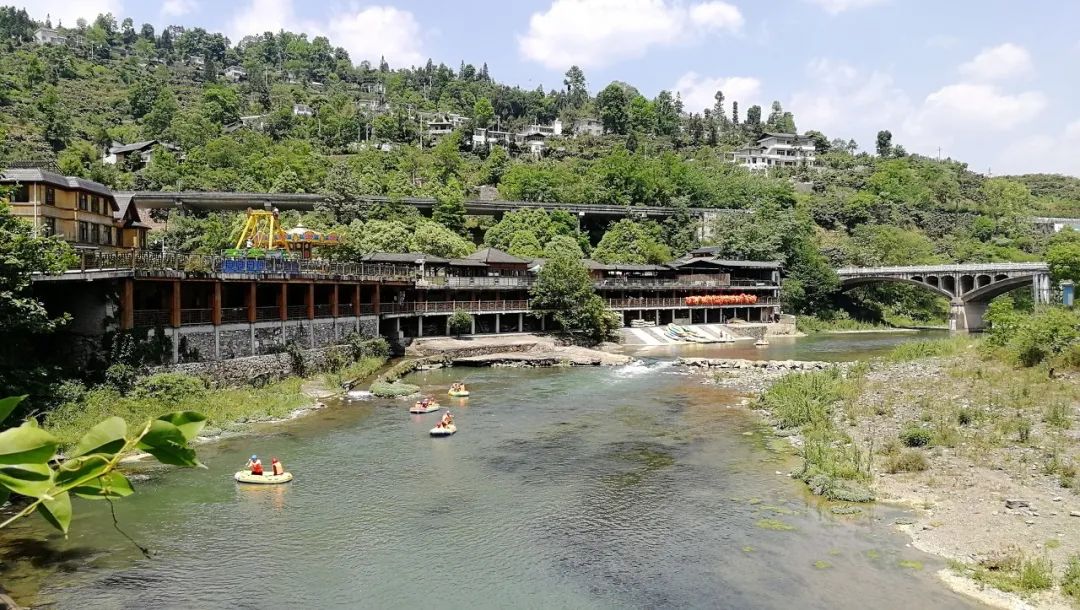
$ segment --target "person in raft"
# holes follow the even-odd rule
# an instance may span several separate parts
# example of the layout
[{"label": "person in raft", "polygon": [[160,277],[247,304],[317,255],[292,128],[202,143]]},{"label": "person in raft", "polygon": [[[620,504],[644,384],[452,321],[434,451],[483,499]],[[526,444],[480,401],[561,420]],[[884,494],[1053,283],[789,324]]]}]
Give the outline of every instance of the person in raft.
[{"label": "person in raft", "polygon": [[448,410],[443,416],[440,422],[439,427],[446,427],[453,423],[453,416]]},{"label": "person in raft", "polygon": [[252,455],[245,467],[249,469],[252,475],[264,475],[263,467],[260,459],[256,455]]},{"label": "person in raft", "polygon": [[285,471],[282,463],[274,456],[271,463],[272,467],[272,475],[277,476],[283,475]]}]

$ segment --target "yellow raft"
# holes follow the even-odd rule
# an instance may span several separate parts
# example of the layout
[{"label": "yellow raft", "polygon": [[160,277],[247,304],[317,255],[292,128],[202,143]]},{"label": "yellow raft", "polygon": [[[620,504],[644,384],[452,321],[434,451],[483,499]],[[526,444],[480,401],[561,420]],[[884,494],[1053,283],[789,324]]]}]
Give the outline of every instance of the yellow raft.
[{"label": "yellow raft", "polygon": [[288,472],[278,475],[267,474],[261,475],[254,475],[246,470],[235,472],[234,478],[238,483],[269,485],[287,483],[293,481],[293,475]]},{"label": "yellow raft", "polygon": [[471,393],[467,390],[448,390],[448,395],[452,397],[468,397]]}]

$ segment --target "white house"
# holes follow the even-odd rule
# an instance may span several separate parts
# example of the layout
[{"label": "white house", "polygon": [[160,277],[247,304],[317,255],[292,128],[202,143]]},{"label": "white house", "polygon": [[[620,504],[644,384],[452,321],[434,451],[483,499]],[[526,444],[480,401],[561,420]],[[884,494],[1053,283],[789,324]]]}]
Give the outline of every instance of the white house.
[{"label": "white house", "polygon": [[305,104],[293,104],[293,116],[304,116],[309,117],[314,116],[315,112],[311,107]]},{"label": "white house", "polygon": [[814,166],[816,162],[816,148],[812,139],[796,134],[772,133],[765,133],[755,144],[733,151],[731,160],[735,163],[743,166],[751,171],[767,171],[771,168],[778,167]]},{"label": "white house", "polygon": [[41,27],[34,31],[33,37],[36,43],[41,45],[50,44],[56,44],[61,45],[66,43],[67,38],[56,30],[42,27]]},{"label": "white house", "polygon": [[173,144],[156,140],[151,140],[125,144],[115,142],[108,148],[102,159],[103,163],[113,165],[126,165],[129,159],[135,159],[131,166],[137,171],[146,167],[149,163],[154,149],[160,146],[172,152],[179,152],[179,148]]},{"label": "white house", "polygon": [[603,127],[601,121],[594,118],[583,118],[575,120],[572,129],[574,136],[584,135],[599,136],[603,134]]},{"label": "white house", "polygon": [[241,80],[246,79],[247,73],[243,67],[237,66],[230,66],[224,70],[224,76],[229,80],[233,82],[238,82]]},{"label": "white house", "polygon": [[187,59],[188,65],[199,68],[204,67],[205,63],[204,57],[200,55],[190,55]]},{"label": "white house", "polygon": [[478,147],[496,145],[509,146],[513,139],[511,132],[497,130],[489,128],[477,128],[473,130],[472,141],[472,147]]}]

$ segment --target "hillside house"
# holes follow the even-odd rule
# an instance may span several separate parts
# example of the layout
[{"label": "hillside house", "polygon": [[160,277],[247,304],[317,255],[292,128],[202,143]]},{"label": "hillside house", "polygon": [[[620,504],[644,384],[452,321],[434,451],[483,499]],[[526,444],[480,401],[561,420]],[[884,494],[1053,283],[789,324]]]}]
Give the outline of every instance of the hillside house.
[{"label": "hillside house", "polygon": [[238,82],[247,78],[247,72],[243,67],[237,66],[230,66],[224,70],[224,74],[225,78],[233,82]]},{"label": "hillside house", "polygon": [[572,127],[572,131],[575,137],[584,135],[591,136],[598,136],[603,135],[603,124],[597,119],[591,118],[576,119]]},{"label": "hillside house", "polygon": [[34,41],[40,45],[61,45],[66,44],[68,38],[56,30],[48,28],[41,27],[36,29],[33,35]]},{"label": "hillside house", "polygon": [[812,139],[796,134],[772,133],[765,133],[755,144],[733,151],[731,161],[744,167],[751,171],[767,171],[771,168],[776,167],[814,166],[816,162],[816,148]]},{"label": "hillside house", "polygon": [[296,116],[312,117],[315,113],[314,109],[307,105],[298,103],[293,105],[293,115]]},{"label": "hillside house", "polygon": [[115,142],[108,148],[102,159],[103,163],[123,166],[130,165],[136,171],[143,169],[148,165],[153,152],[158,147],[163,147],[171,151],[179,151],[177,146],[157,140],[150,140],[126,144],[122,144]]}]

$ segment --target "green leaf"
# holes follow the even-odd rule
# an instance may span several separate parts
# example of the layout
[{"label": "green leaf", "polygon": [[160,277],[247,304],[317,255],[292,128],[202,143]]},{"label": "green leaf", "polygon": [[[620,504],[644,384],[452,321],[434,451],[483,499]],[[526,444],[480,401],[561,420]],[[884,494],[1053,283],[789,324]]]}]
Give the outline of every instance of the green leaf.
[{"label": "green leaf", "polygon": [[114,454],[124,446],[127,429],[126,423],[122,418],[114,416],[104,420],[93,427],[83,436],[68,457],[76,457],[91,453],[97,453]]},{"label": "green leaf", "polygon": [[154,420],[151,424],[150,430],[144,435],[138,445],[139,448],[154,456],[160,462],[164,464],[183,466],[201,466],[193,449],[187,447],[187,441],[180,429],[168,422],[160,420]]},{"label": "green leaf", "polygon": [[54,485],[53,471],[47,464],[29,463],[30,464],[0,465],[0,485],[17,494],[34,498],[40,498],[46,495]]},{"label": "green leaf", "polygon": [[11,492],[5,487],[0,486],[0,506],[3,506],[6,501],[7,501],[9,497]]},{"label": "green leaf", "polygon": [[10,414],[19,403],[28,396],[24,395],[22,396],[16,396],[0,399],[0,423],[2,423]]},{"label": "green leaf", "polygon": [[187,442],[194,440],[205,425],[207,420],[206,416],[200,413],[192,411],[184,411],[169,413],[158,418],[158,419],[172,424],[178,428]]},{"label": "green leaf", "polygon": [[66,487],[83,480],[96,478],[106,473],[109,467],[109,457],[102,454],[92,454],[67,460],[57,468],[55,477],[57,486]]},{"label": "green leaf", "polygon": [[83,485],[71,489],[72,493],[81,498],[93,500],[111,498],[115,499],[125,497],[132,494],[134,490],[130,482],[123,474],[113,471]]},{"label": "green leaf", "polygon": [[47,432],[35,426],[31,426],[24,423],[21,427],[12,428],[0,433],[0,464],[46,463],[52,458],[58,445],[57,439]]},{"label": "green leaf", "polygon": [[65,491],[57,494],[50,499],[45,499],[37,508],[38,512],[52,525],[66,534],[68,531],[72,515],[71,503],[69,494]]}]

